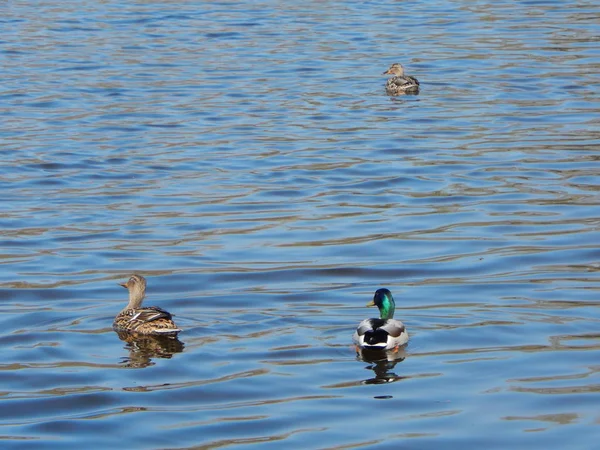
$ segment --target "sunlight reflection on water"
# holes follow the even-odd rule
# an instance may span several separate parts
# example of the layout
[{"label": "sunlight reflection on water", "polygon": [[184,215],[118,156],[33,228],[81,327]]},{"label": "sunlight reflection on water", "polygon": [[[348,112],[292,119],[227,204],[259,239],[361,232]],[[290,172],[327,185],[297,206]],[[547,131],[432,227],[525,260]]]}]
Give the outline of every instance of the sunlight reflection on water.
[{"label": "sunlight reflection on water", "polygon": [[[0,289],[4,348],[2,438],[9,447],[70,447],[203,448],[251,445],[292,448],[429,448],[474,446],[588,449],[597,441],[598,279],[599,208],[596,165],[600,131],[596,121],[599,52],[596,4],[478,2],[278,3],[125,4],[110,2],[83,2],[77,8],[45,2],[11,4],[6,13],[4,81],[0,98],[3,196]],[[179,341],[132,340],[111,331],[112,319],[127,301],[116,282],[137,271],[149,279],[148,304],[166,307],[183,329]],[[350,340],[354,327],[372,311],[362,307],[382,285],[395,291],[397,315],[407,325],[412,339],[403,353],[379,359],[357,354]],[[419,96],[389,98],[380,72],[399,61],[422,82]]]}]

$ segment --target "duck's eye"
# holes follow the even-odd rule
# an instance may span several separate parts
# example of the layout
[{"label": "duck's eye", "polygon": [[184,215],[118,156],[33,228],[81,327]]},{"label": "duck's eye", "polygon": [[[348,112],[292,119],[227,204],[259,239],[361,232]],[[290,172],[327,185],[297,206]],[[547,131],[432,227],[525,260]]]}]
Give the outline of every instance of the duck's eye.
[{"label": "duck's eye", "polygon": [[134,277],[131,277],[129,280],[130,283],[135,283],[136,281]]}]

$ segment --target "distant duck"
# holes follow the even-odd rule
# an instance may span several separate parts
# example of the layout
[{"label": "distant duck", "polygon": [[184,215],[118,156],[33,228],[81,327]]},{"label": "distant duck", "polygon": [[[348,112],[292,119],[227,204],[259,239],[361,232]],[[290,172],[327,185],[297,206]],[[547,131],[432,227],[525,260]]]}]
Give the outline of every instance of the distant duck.
[{"label": "distant duck", "polygon": [[399,347],[407,343],[409,339],[409,337],[404,325],[401,321],[393,319],[395,308],[395,303],[392,294],[388,289],[383,288],[377,290],[372,301],[366,306],[377,306],[380,312],[380,318],[365,319],[359,325],[353,336],[353,340],[358,348],[368,350],[393,350],[397,351]]},{"label": "distant duck", "polygon": [[146,286],[146,281],[144,277],[134,273],[126,283],[120,283],[120,285],[129,290],[129,304],[114,318],[113,327],[117,332],[126,332],[143,335],[167,336],[174,337],[181,331],[175,324],[170,313],[158,307],[142,307],[142,302],[145,296]]},{"label": "distant duck", "polygon": [[383,75],[392,75],[391,79],[388,79],[385,86],[388,94],[395,96],[405,94],[418,94],[419,90],[419,82],[415,77],[409,76],[404,74],[404,67],[398,63],[393,63],[390,67]]}]

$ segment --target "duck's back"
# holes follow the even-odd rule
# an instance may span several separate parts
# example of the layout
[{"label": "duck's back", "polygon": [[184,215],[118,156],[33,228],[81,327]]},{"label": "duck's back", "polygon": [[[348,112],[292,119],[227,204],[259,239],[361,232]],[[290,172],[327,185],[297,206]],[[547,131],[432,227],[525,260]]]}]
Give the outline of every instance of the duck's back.
[{"label": "duck's back", "polygon": [[141,334],[164,335],[176,335],[181,331],[175,324],[170,313],[158,307],[150,307],[131,309],[126,309],[117,315],[113,323],[113,328],[118,331],[127,331]]},{"label": "duck's back", "polygon": [[393,94],[404,93],[413,93],[418,92],[419,88],[419,84],[418,80],[414,77],[404,75],[406,76],[396,76],[391,78],[387,80],[386,85],[386,89],[389,93]]},{"label": "duck's back", "polygon": [[385,348],[390,349],[405,344],[408,340],[408,334],[403,323],[399,320],[389,319],[372,318],[363,320],[359,325],[353,336],[354,342],[362,348],[382,349]]}]

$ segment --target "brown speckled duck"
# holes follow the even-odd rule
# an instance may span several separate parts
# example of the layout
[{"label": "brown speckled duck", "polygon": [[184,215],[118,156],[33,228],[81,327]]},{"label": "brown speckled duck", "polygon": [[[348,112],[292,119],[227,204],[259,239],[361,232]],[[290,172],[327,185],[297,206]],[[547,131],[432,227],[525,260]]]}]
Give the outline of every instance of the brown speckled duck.
[{"label": "brown speckled duck", "polygon": [[394,96],[406,94],[418,94],[419,90],[419,82],[415,77],[409,76],[404,74],[404,68],[399,62],[391,65],[387,71],[382,74],[387,75],[394,75],[389,79],[388,79],[385,86],[388,94]]},{"label": "brown speckled duck", "polygon": [[129,304],[114,318],[113,327],[117,332],[126,332],[143,335],[169,336],[174,337],[181,331],[175,324],[170,313],[158,307],[142,307],[142,302],[145,296],[146,284],[146,280],[142,275],[133,274],[126,283],[120,283],[120,285],[129,290]]}]

